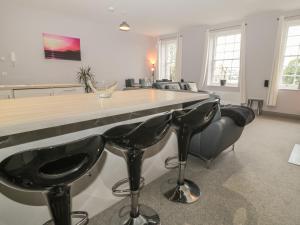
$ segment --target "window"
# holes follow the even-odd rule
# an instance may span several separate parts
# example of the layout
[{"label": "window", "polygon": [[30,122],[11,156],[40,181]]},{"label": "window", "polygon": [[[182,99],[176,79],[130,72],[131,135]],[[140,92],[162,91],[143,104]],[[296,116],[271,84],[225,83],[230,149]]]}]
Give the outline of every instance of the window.
[{"label": "window", "polygon": [[176,69],[176,61],[177,43],[177,39],[164,39],[160,41],[159,52],[159,80],[163,79],[174,80]]},{"label": "window", "polygon": [[287,89],[300,89],[300,21],[289,21],[291,22],[287,22],[287,24],[285,32],[285,37],[284,50],[282,60],[282,67],[280,83],[280,88]]},{"label": "window", "polygon": [[241,30],[233,30],[231,31],[226,31],[216,32],[212,33],[211,40],[210,39],[211,56],[209,62],[209,76],[207,81],[208,85],[215,86],[220,86],[220,80],[226,80],[226,86],[237,87],[239,86],[240,62],[241,40]]}]

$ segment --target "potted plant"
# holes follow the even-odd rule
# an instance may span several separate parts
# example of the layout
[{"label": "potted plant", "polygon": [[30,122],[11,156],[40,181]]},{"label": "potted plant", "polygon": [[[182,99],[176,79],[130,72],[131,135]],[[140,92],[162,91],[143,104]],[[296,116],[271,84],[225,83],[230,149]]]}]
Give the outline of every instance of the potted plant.
[{"label": "potted plant", "polygon": [[95,81],[95,76],[91,71],[91,67],[89,66],[83,67],[85,66],[81,67],[80,68],[78,72],[77,71],[77,76],[78,82],[84,85],[85,91],[87,93],[93,92],[89,85],[88,83],[89,79],[93,84]]},{"label": "potted plant", "polygon": [[227,70],[228,68],[223,66],[223,65],[220,67],[221,73],[223,75],[223,79],[220,79],[220,84],[221,86],[225,86],[226,84],[226,80]]}]

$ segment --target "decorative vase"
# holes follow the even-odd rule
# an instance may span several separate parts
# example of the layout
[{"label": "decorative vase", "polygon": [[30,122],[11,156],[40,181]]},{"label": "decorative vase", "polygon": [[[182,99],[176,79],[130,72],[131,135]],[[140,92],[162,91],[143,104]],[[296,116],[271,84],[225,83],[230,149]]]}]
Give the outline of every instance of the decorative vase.
[{"label": "decorative vase", "polygon": [[93,92],[96,94],[97,98],[108,98],[112,97],[112,95],[116,88],[117,88],[118,82],[107,82],[103,81],[99,84],[96,87],[89,79],[88,84],[92,91]]},{"label": "decorative vase", "polygon": [[226,84],[226,80],[222,79],[221,81],[220,79],[220,84],[221,86],[225,86]]}]

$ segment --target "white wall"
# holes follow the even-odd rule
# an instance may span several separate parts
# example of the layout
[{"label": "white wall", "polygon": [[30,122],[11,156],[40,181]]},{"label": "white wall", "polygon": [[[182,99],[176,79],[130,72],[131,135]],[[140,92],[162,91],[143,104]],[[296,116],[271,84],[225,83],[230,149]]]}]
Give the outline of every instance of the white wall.
[{"label": "white wall", "polygon": [[[266,100],[268,89],[263,86],[265,80],[269,80],[271,76],[273,57],[277,26],[277,17],[282,14],[287,15],[299,14],[299,12],[279,13],[281,12],[269,12],[248,16],[245,20],[247,24],[246,59],[246,81],[248,98],[261,98]],[[205,32],[207,28],[216,27],[220,27],[239,24],[242,21],[233,21],[235,22],[213,26],[206,26],[204,25],[192,27],[188,27],[181,30],[183,37],[183,69],[182,73],[184,79],[198,82],[202,80],[202,74],[201,74],[204,50],[203,51],[204,46]],[[300,91],[296,91],[280,90],[277,107],[265,107],[265,110],[283,113],[300,115]],[[239,89],[230,88],[232,89],[205,87],[222,94],[226,97],[230,96],[234,103],[238,97],[239,99]]]},{"label": "white wall", "polygon": [[[8,60],[4,62],[0,62],[0,84],[21,84],[44,83],[76,83],[76,73],[81,65],[90,65],[95,73],[98,81],[103,80],[117,80],[123,86],[125,78],[142,78],[146,76],[150,76],[149,62],[148,55],[155,52],[155,42],[154,38],[145,36],[132,32],[122,32],[118,30],[118,24],[114,27],[110,27],[77,17],[71,17],[44,11],[26,8],[22,6],[14,5],[8,1],[1,1],[0,14],[0,57],[4,56],[9,60],[9,52],[14,51],[18,60],[14,69]],[[74,37],[79,37],[81,40],[82,61],[50,60],[44,59],[42,36],[43,32],[69,36]],[[8,76],[3,76],[1,72],[8,72]]]},{"label": "white wall", "polygon": [[183,79],[198,82],[202,81],[202,77],[200,76],[201,72],[203,59],[204,55],[204,46],[205,38],[206,26],[199,26],[195,27],[189,27],[182,30],[181,32],[183,36],[182,51],[182,75]]}]

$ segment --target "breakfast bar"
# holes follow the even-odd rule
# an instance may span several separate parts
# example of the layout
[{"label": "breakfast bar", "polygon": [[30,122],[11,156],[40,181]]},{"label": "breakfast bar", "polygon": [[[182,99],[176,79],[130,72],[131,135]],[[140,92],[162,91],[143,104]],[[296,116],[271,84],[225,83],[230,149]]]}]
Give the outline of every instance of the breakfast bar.
[{"label": "breakfast bar", "polygon": [[75,99],[72,95],[41,97],[21,99],[14,99],[2,100],[0,103],[1,116],[0,117],[0,148],[11,146],[28,142],[79,131],[106,125],[155,114],[173,109],[181,108],[181,105],[192,102],[202,100],[208,98],[208,94],[202,94],[186,92],[179,92],[150,89],[142,90],[120,91],[115,92],[112,98],[97,98],[95,94],[78,94]]},{"label": "breakfast bar", "polygon": [[[186,105],[209,98],[208,94],[149,89],[141,89],[141,90],[119,91],[114,92],[111,98],[99,98],[94,94],[84,94],[38,97],[18,99],[0,100],[0,161],[15,153],[31,149],[36,149],[48,146],[53,146],[96,134],[101,134],[110,128],[117,125],[143,121],[156,115],[172,110],[181,108]],[[111,194],[111,186],[119,179],[126,177],[126,166],[122,158],[106,150],[102,160],[102,168],[93,168],[99,172],[91,172],[90,177],[76,181],[71,191],[74,196],[73,208],[77,210],[86,209],[92,217],[120,200]],[[32,193],[23,193],[13,187],[8,188],[0,184],[0,224],[30,224],[35,225],[42,224],[49,216],[42,194]],[[143,166],[143,175],[148,183],[165,173],[164,161],[167,157],[177,152],[177,146],[176,137],[171,133],[168,139],[158,154],[146,156]],[[24,221],[24,216],[14,217],[7,211],[18,210],[20,216],[32,212],[32,216]],[[91,183],[88,188],[81,189],[83,184]]]}]

